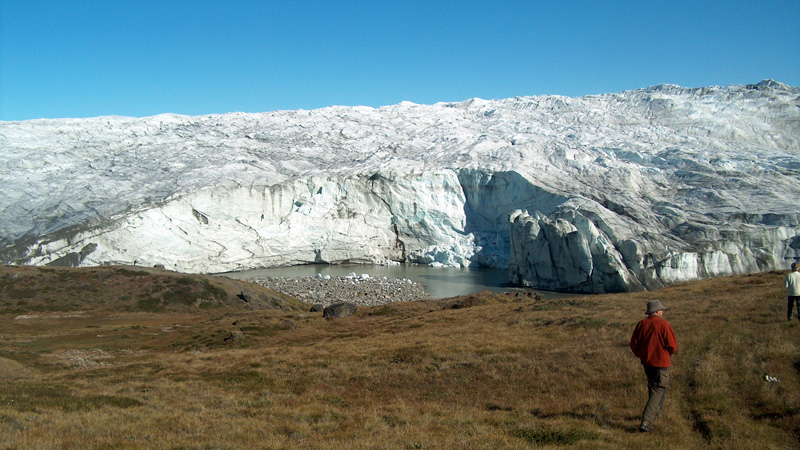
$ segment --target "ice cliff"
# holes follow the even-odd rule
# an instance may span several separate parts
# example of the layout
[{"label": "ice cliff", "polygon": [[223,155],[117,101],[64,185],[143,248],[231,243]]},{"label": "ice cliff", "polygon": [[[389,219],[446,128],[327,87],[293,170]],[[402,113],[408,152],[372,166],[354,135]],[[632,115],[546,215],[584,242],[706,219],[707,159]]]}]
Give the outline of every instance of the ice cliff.
[{"label": "ice cliff", "polygon": [[512,283],[539,288],[581,292],[620,291],[653,288],[677,281],[734,273],[781,269],[800,255],[800,89],[769,80],[753,85],[695,88],[664,85],[619,93],[575,98],[547,96],[418,105],[406,102],[381,108],[345,107],[252,114],[236,113],[195,117],[164,115],[142,118],[114,117],[0,122],[0,263],[96,265],[108,263],[158,264],[180,271],[215,272],[319,262],[378,262],[401,261],[446,265],[508,267]]}]

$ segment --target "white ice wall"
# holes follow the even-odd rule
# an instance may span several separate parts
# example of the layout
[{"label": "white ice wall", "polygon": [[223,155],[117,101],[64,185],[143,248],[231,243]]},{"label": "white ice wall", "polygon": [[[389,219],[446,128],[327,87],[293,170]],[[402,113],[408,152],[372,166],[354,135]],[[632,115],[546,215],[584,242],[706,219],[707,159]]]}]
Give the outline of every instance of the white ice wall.
[{"label": "white ice wall", "polygon": [[[592,292],[657,287],[670,282],[707,276],[782,268],[800,257],[800,122],[800,89],[767,80],[755,85],[687,89],[671,85],[579,98],[549,96],[420,105],[405,103],[378,108],[331,107],[318,110],[200,116],[108,117],[0,123],[0,262],[15,264],[102,264],[110,262],[157,264],[180,270],[210,272],[313,262],[363,262],[410,261],[437,265],[510,267],[515,282],[538,287]],[[514,210],[530,211],[530,219],[510,221]]]}]

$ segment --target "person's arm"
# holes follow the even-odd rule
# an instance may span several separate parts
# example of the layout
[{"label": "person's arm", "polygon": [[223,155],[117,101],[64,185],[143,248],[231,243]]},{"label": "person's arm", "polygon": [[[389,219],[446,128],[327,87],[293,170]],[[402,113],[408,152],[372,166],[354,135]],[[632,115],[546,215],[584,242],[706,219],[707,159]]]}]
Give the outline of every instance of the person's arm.
[{"label": "person's arm", "polygon": [[640,357],[638,352],[640,344],[641,339],[640,338],[641,330],[640,332],[641,324],[640,322],[634,330],[630,340],[630,346],[631,350],[635,356]]},{"label": "person's arm", "polygon": [[666,334],[666,343],[665,347],[669,354],[671,355],[677,352],[677,341],[676,337],[672,328],[668,325],[666,328],[667,333]]}]

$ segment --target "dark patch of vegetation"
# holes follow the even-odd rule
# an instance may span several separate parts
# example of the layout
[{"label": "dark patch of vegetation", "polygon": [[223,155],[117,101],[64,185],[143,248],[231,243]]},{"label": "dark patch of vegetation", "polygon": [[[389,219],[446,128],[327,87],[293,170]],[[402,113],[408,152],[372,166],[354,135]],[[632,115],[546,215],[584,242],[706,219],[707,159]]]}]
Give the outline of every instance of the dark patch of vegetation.
[{"label": "dark patch of vegetation", "polygon": [[597,302],[581,298],[568,298],[564,299],[549,299],[540,301],[531,306],[531,310],[538,311],[544,311],[559,310],[567,308],[580,308],[588,311],[597,306]]},{"label": "dark patch of vegetation", "polygon": [[224,347],[228,345],[226,338],[230,337],[230,331],[219,329],[214,330],[209,330],[205,333],[196,335],[191,338],[187,346],[186,342],[174,344],[179,348],[183,348],[185,350],[193,350],[205,348],[209,348]]},{"label": "dark patch of vegetation", "polygon": [[213,284],[207,280],[203,280],[204,294],[209,295],[214,298],[218,300],[224,300],[228,298],[227,292],[222,288]]},{"label": "dark patch of vegetation", "polygon": [[128,408],[142,406],[144,403],[136,399],[128,397],[122,396],[98,395],[81,398],[89,408],[97,408],[105,406],[109,406],[119,408]]},{"label": "dark patch of vegetation", "polygon": [[153,298],[149,298],[141,299],[137,301],[137,309],[142,311],[149,312],[162,312],[166,309],[162,305],[162,300],[158,298]]},{"label": "dark patch of vegetation", "polygon": [[[607,320],[599,318],[588,318],[583,317],[579,318],[567,318],[561,321],[559,325],[565,326],[571,328],[600,329],[609,326],[609,324]],[[554,323],[550,323],[551,326]]]},{"label": "dark patch of vegetation", "polygon": [[194,305],[200,308],[208,309],[221,306],[222,302],[228,299],[228,294],[225,290],[205,279],[201,280],[194,280],[182,278],[177,280],[174,286],[170,286],[167,290],[161,293],[162,304],[166,306],[171,305],[183,305],[190,306]]},{"label": "dark patch of vegetation", "polygon": [[16,389],[0,392],[0,404],[10,405],[19,411],[39,412],[43,410],[54,409],[70,412],[95,409],[106,406],[121,408],[137,407],[144,404],[140,401],[129,397],[102,395],[73,395],[69,387],[64,385],[37,383],[28,383],[22,385],[18,384]]},{"label": "dark patch of vegetation", "polygon": [[205,372],[199,374],[199,378],[204,381],[214,383],[226,387],[231,387],[241,389],[246,391],[259,392],[276,386],[276,381],[263,372],[257,370],[243,369],[231,369],[233,370],[218,372]]},{"label": "dark patch of vegetation", "polygon": [[369,313],[369,315],[374,316],[389,316],[396,315],[396,310],[386,305],[385,305],[374,308]]},{"label": "dark patch of vegetation", "polygon": [[394,350],[389,359],[389,361],[394,364],[404,364],[417,363],[430,355],[430,351],[422,346],[411,346],[409,347],[404,347]]},{"label": "dark patch of vegetation", "polygon": [[164,304],[170,305],[177,304],[190,305],[194,303],[202,294],[198,292],[188,292],[185,288],[175,288],[161,293]]},{"label": "dark patch of vegetation", "polygon": [[35,289],[29,288],[23,288],[19,289],[8,289],[7,295],[11,299],[26,299],[31,298],[35,296],[37,292]]},{"label": "dark patch of vegetation", "polygon": [[540,429],[516,428],[509,431],[509,435],[519,438],[524,439],[528,444],[537,446],[558,445],[571,445],[583,440],[597,440],[599,436],[595,433],[578,430],[568,430],[564,431],[560,430]]},{"label": "dark patch of vegetation", "polygon": [[583,318],[578,322],[578,326],[582,328],[593,329],[597,329],[604,328],[609,326],[609,322],[605,319],[593,318]]},{"label": "dark patch of vegetation", "polygon": [[146,276],[150,275],[150,273],[145,271],[139,270],[131,270],[123,268],[118,268],[115,273],[129,277],[137,277]]},{"label": "dark patch of vegetation", "polygon": [[240,330],[247,336],[268,337],[276,335],[280,331],[280,327],[266,325],[262,326],[254,325],[240,327]]}]

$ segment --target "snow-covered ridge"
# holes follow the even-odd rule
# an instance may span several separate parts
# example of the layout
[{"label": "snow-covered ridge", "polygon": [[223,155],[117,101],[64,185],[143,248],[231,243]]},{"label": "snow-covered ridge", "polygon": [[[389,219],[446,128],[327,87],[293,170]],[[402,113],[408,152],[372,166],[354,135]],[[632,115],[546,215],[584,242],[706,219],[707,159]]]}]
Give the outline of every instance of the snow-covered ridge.
[{"label": "snow-covered ridge", "polygon": [[[694,88],[664,85],[619,93],[574,98],[546,96],[417,105],[408,102],[379,108],[343,107],[251,114],[237,113],[193,117],[168,114],[143,118],[109,117],[0,122],[0,259],[5,263],[102,264],[108,262],[162,264],[172,269],[211,272],[312,262],[403,261],[453,265],[511,266],[513,279],[521,284],[578,291],[633,289],[714,274],[781,268],[800,255],[800,89],[770,80],[753,85]],[[532,219],[540,230],[561,230],[557,237],[529,233]],[[550,280],[541,264],[550,265],[553,276]],[[565,237],[574,232],[584,240]]]}]

